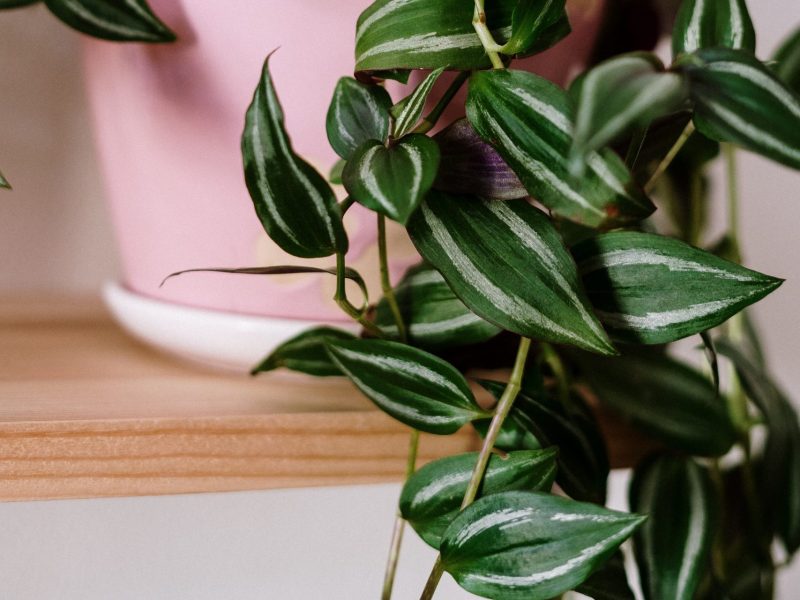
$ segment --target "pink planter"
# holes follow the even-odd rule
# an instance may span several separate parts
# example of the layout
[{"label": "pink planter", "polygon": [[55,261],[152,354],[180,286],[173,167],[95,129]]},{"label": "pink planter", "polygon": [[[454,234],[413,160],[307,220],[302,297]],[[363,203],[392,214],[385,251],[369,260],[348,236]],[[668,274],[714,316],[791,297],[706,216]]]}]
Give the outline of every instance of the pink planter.
[{"label": "pink planter", "polygon": [[[230,267],[296,263],[300,261],[284,254],[266,237],[255,215],[243,181],[239,142],[245,112],[258,79],[264,57],[274,48],[280,48],[270,63],[296,150],[325,173],[336,159],[325,136],[325,115],[337,78],[352,73],[354,28],[358,14],[370,3],[365,0],[334,2],[319,0],[240,0],[234,4],[196,0],[151,0],[154,10],[178,33],[179,41],[173,45],[114,44],[87,39],[85,47],[86,73],[100,151],[123,265],[124,287],[135,295],[177,305],[282,319],[343,321],[342,313],[332,304],[333,278],[318,276],[253,277],[210,274],[184,275],[159,288],[160,281],[170,272],[193,267],[220,266]],[[351,249],[348,262],[367,276],[375,274],[374,217],[356,206],[348,215]],[[579,25],[572,39],[537,60],[552,78],[563,79],[575,56],[583,56],[593,35]],[[414,252],[401,229],[394,228],[391,242],[396,271],[413,262]],[[333,259],[320,259],[314,263],[330,267]]]}]

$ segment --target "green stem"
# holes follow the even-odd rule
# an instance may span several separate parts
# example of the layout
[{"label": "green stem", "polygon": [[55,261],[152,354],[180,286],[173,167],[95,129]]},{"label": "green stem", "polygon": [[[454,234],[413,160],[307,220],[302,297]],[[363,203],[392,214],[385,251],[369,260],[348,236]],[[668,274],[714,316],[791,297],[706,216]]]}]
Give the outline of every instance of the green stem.
[{"label": "green stem", "polygon": [[378,224],[378,236],[379,256],[380,272],[382,291],[392,313],[397,327],[400,340],[405,343],[407,340],[407,331],[402,314],[399,307],[394,290],[391,284],[388,263],[388,258],[386,234],[386,221],[384,215],[378,214],[377,222]]},{"label": "green stem", "polygon": [[686,126],[684,130],[678,139],[660,163],[653,174],[644,186],[644,191],[648,193],[652,192],[658,179],[662,176],[672,162],[695,130],[694,124],[690,121]]},{"label": "green stem", "polygon": [[487,25],[484,4],[485,0],[475,0],[475,9],[472,24],[491,62],[494,69],[504,69],[505,66],[499,54],[503,47],[498,45],[494,39],[492,34]]},{"label": "green stem", "polygon": [[722,147],[726,165],[727,184],[728,196],[728,233],[733,250],[733,259],[737,262],[741,262],[741,257],[739,236],[740,226],[739,196],[737,166],[736,157],[736,148],[731,144],[723,142]]},{"label": "green stem", "polygon": [[464,83],[470,76],[470,72],[466,71],[462,71],[455,78],[432,110],[420,123],[414,130],[413,133],[427,133],[434,127],[445,110]]},{"label": "green stem", "polygon": [[[506,419],[521,389],[525,365],[530,348],[531,340],[523,337],[520,342],[514,366],[509,380],[499,401],[479,454],[477,462],[461,505],[462,510],[473,503],[478,493],[485,474],[486,468],[497,438]],[[419,600],[430,600],[433,596],[443,573],[443,568],[441,564],[441,555],[438,555],[435,563],[422,594]]]},{"label": "green stem", "polygon": [[373,335],[381,338],[385,337],[384,333],[372,322],[367,319],[364,313],[351,304],[347,298],[346,292],[345,261],[345,255],[339,251],[336,255],[337,279],[336,290],[334,299],[338,306],[350,317],[359,323],[366,330]]},{"label": "green stem", "polygon": [[559,398],[563,406],[568,406],[570,401],[569,390],[569,383],[563,362],[560,357],[550,344],[546,343],[540,344],[543,360],[550,368],[556,380]]},{"label": "green stem", "polygon": [[[392,593],[402,542],[405,526],[405,522],[398,508],[396,515],[391,544],[385,572],[382,594],[382,600],[390,600]],[[416,462],[419,444],[419,430],[412,430],[410,438],[405,480],[409,479],[416,469]]]}]

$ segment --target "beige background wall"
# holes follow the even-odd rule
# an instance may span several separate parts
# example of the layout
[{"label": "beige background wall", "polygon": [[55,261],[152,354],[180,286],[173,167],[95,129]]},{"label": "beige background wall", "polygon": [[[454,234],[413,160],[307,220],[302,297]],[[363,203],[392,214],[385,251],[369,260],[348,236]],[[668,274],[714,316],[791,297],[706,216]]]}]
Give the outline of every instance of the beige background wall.
[{"label": "beige background wall", "polygon": [[[0,506],[0,597],[15,599],[172,598],[349,598],[374,596],[356,591],[376,589],[396,487],[379,485],[359,495],[354,489],[175,498],[64,502]],[[78,36],[59,24],[40,7],[0,13],[0,168],[16,187],[14,193],[0,193],[0,294],[30,290],[95,293],[102,281],[116,275],[115,255],[82,91]],[[800,176],[751,155],[741,156],[745,255],[748,266],[789,280],[782,289],[759,305],[755,313],[766,335],[768,353],[781,382],[800,400],[800,369],[796,368],[800,346],[800,265],[796,234],[800,220]],[[750,0],[760,37],[760,56],[768,56],[792,24],[800,23],[800,7],[796,0]],[[413,544],[401,583],[409,595],[430,556],[421,545]],[[783,600],[798,598],[800,565],[796,564],[781,582]],[[311,551],[311,563],[324,565],[313,578],[301,564]],[[360,541],[334,542],[355,531]],[[621,501],[622,480],[617,477],[616,498]],[[441,598],[465,597],[453,589]],[[314,548],[304,548],[302,540],[315,540]],[[303,518],[323,505],[316,518]]]}]

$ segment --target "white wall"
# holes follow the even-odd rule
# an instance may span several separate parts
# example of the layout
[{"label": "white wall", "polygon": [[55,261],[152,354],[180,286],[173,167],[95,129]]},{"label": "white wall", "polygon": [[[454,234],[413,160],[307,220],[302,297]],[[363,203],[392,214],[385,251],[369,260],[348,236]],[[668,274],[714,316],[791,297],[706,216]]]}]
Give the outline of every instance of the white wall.
[{"label": "white wall", "polygon": [[[137,598],[169,599],[236,598],[361,598],[376,597],[397,486],[181,497],[8,504],[0,506],[0,597],[15,600]],[[95,292],[102,280],[115,276],[114,253],[80,80],[78,36],[62,27],[40,7],[0,14],[0,167],[15,185],[15,193],[0,193],[0,294],[21,290]],[[800,371],[796,367],[800,340],[797,312],[800,284],[796,229],[800,219],[800,175],[747,154],[741,158],[745,257],[748,266],[789,280],[779,291],[758,305],[756,312],[766,336],[768,353],[779,378],[795,398],[800,399]],[[760,37],[760,56],[769,56],[781,36],[800,20],[800,7],[796,0],[751,0]],[[412,541],[403,560],[398,598],[411,598],[420,585],[431,556],[419,542]],[[794,600],[800,587],[800,563],[796,563],[781,580],[781,599]],[[624,496],[622,478],[615,475],[614,496],[618,504]],[[464,598],[451,584],[438,598]]]}]

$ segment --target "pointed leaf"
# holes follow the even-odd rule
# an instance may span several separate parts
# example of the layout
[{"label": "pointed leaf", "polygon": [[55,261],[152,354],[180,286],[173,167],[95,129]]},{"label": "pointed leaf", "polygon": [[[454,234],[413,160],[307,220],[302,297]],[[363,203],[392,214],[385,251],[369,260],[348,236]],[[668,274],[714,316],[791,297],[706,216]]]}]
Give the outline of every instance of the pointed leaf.
[{"label": "pointed leaf", "polygon": [[391,109],[392,115],[395,119],[395,122],[392,135],[394,139],[399,139],[412,131],[420,119],[428,97],[434,85],[440,76],[444,71],[444,66],[430,72],[426,77],[417,87],[412,94],[405,98]]},{"label": "pointed leaf", "polygon": [[411,134],[388,148],[374,140],[361,144],[343,170],[343,183],[351,197],[361,204],[402,224],[406,223],[433,184],[439,164],[439,148],[432,139],[422,134]]},{"label": "pointed leaf", "polygon": [[800,94],[800,27],[798,27],[783,43],[775,54],[773,70],[780,79],[796,94]]},{"label": "pointed leaf", "polygon": [[580,159],[591,150],[597,150],[636,128],[646,127],[653,120],[678,111],[688,98],[688,87],[680,74],[665,72],[663,65],[656,56],[648,53],[634,53],[615,57],[600,64],[584,75],[577,100],[577,109],[572,151],[573,158]]},{"label": "pointed leaf", "polygon": [[175,41],[176,36],[152,11],[145,0],[44,0],[47,7],[62,21],[74,29],[97,38],[117,41],[170,42]]},{"label": "pointed leaf", "polygon": [[[500,333],[500,329],[471,312],[456,296],[438,271],[426,264],[422,264],[409,270],[394,291],[409,337],[409,342],[416,346],[427,348],[445,348],[480,343],[490,339]],[[398,330],[390,307],[384,297],[378,304],[374,322],[385,332],[392,336],[398,336]]]},{"label": "pointed leaf", "polygon": [[[535,438],[540,446],[559,448],[557,482],[566,493],[576,500],[593,502],[601,504],[605,502],[609,463],[604,439],[591,413],[574,397],[575,409],[569,411],[557,400],[541,392],[523,391],[517,397],[504,426],[505,431],[527,432]],[[498,400],[505,387],[504,383],[482,380],[480,384]],[[489,422],[475,422],[475,428],[484,435]],[[517,439],[527,446],[529,438],[518,434]]]},{"label": "pointed leaf", "polygon": [[474,130],[467,119],[459,119],[438,134],[433,138],[439,146],[441,155],[440,167],[434,187],[443,191],[458,194],[473,194],[484,198],[500,200],[509,200],[527,197],[528,193],[516,175],[492,146],[482,140]]},{"label": "pointed leaf", "polygon": [[246,115],[246,121],[242,139],[245,179],[258,216],[265,230],[275,243],[288,253],[299,257],[308,258],[328,256],[337,252],[346,252],[347,240],[334,193],[323,177],[293,151],[284,126],[283,114],[268,67],[269,56],[264,64],[262,76]]},{"label": "pointed leaf", "polygon": [[509,55],[542,51],[554,45],[570,33],[571,29],[565,6],[566,0],[521,0],[514,11],[512,19],[512,36],[503,46],[502,53]]},{"label": "pointed leaf", "polygon": [[[491,67],[490,62],[472,24],[474,3],[457,0],[376,0],[359,16],[356,33],[356,72],[368,72],[407,69],[436,69],[441,67],[458,70],[466,70]],[[511,36],[513,13],[520,0],[495,0],[486,3],[486,17],[488,25],[498,43],[504,44]],[[531,47],[520,47],[518,54],[523,55],[544,50],[547,45],[557,41],[548,28],[547,35],[533,41]]]},{"label": "pointed leaf", "polygon": [[475,72],[471,77],[467,105],[467,117],[480,136],[495,147],[516,173],[532,196],[558,215],[592,227],[606,226],[640,220],[653,212],[654,206],[633,181],[631,175],[619,157],[609,150],[591,153],[586,157],[587,169],[586,176],[577,180],[569,174],[569,154],[572,138],[572,114],[569,97],[562,89],[542,78],[527,72],[508,70]]},{"label": "pointed leaf", "polygon": [[637,426],[671,448],[701,456],[720,456],[728,452],[738,437],[722,400],[717,397],[715,390],[708,378],[685,365],[667,357],[642,354],[606,359],[589,355],[575,356],[588,382],[600,400]]},{"label": "pointed leaf", "polygon": [[691,94],[695,104],[694,122],[702,134],[719,141],[729,141],[790,167],[800,170],[800,97],[789,89],[755,58],[743,51],[718,48],[699,51],[683,63],[690,81]]},{"label": "pointed leaf", "polygon": [[569,499],[539,492],[510,491],[484,497],[465,509],[445,531],[440,548],[443,568],[454,576],[460,586],[475,594],[500,600],[549,600],[580,584],[597,568],[603,564],[643,521],[645,517],[613,511],[591,504],[580,503]]},{"label": "pointed leaf", "polygon": [[478,406],[464,377],[448,363],[426,352],[396,342],[360,339],[349,341],[332,341],[327,345],[331,358],[362,392],[384,411],[403,423],[424,432],[444,435],[453,433],[472,420],[488,416],[486,412]]},{"label": "pointed leaf", "polygon": [[11,189],[11,185],[9,183],[4,177],[1,171],[0,173],[0,188]]},{"label": "pointed leaf", "polygon": [[766,508],[762,513],[762,518],[779,536],[790,555],[800,549],[800,423],[792,405],[764,368],[751,360],[727,339],[717,341],[717,351],[732,361],[748,395],[762,413],[767,425],[767,439],[759,466],[759,490]]},{"label": "pointed leaf", "polygon": [[[427,464],[412,475],[404,485],[399,504],[401,514],[427,544],[438,549],[442,535],[458,513],[478,458],[477,451],[441,459]],[[509,490],[550,491],[556,471],[555,461],[556,449],[511,452],[504,457],[491,455],[479,494],[482,497]]]},{"label": "pointed leaf", "polygon": [[597,570],[583,583],[574,590],[595,600],[635,600],[635,596],[629,585],[625,568],[624,557],[621,551],[617,551],[602,567]]},{"label": "pointed leaf", "polygon": [[752,22],[744,0],[683,0],[673,30],[673,57],[685,53],[691,53],[703,48],[725,47],[745,50],[752,54],[755,50],[756,36]]},{"label": "pointed leaf", "polygon": [[639,232],[613,232],[579,243],[573,250],[586,291],[598,317],[614,339],[633,343],[658,344],[670,342],[717,326],[747,306],[761,299],[781,285],[782,281],[750,270],[672,238]]},{"label": "pointed leaf", "polygon": [[690,458],[660,456],[635,469],[630,491],[630,505],[632,510],[650,517],[635,535],[634,546],[645,598],[649,600],[692,600],[709,559],[710,549],[715,530],[715,498],[708,474]]},{"label": "pointed leaf", "polygon": [[569,344],[602,353],[614,353],[604,331],[591,313],[579,284],[575,267],[552,223],[543,213],[524,201],[501,202],[454,196],[433,190],[409,223],[408,232],[420,254],[442,274],[454,292],[472,311],[500,327],[527,337]]},{"label": "pointed leaf", "polygon": [[294,371],[300,372],[319,377],[334,376],[341,376],[342,372],[329,356],[326,345],[331,340],[351,340],[357,338],[351,333],[330,327],[317,327],[301,333],[280,345],[268,356],[264,360],[251,370],[251,375],[271,371],[282,367]]},{"label": "pointed leaf", "polygon": [[386,141],[389,133],[390,119],[389,112],[392,102],[388,92],[381,86],[363,84],[350,77],[343,77],[338,82],[326,117],[326,128],[329,142],[338,155],[347,161],[357,148],[368,140]]}]

